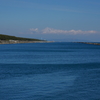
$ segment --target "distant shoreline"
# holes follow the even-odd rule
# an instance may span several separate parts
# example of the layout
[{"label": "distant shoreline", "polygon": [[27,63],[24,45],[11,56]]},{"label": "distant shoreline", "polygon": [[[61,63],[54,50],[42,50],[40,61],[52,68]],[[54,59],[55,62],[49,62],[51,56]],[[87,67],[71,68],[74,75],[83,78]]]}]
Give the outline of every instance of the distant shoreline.
[{"label": "distant shoreline", "polygon": [[[34,41],[30,40],[32,41],[24,40],[0,40],[0,44],[16,44],[29,43],[51,43],[55,41]],[[75,42],[73,43],[78,43],[89,44],[96,45],[100,45],[100,43],[87,42]]]},{"label": "distant shoreline", "polygon": [[14,44],[27,43],[49,43],[54,41],[34,41],[22,40],[0,40],[0,44]]},{"label": "distant shoreline", "polygon": [[96,43],[90,42],[75,42],[77,43],[81,43],[88,44],[99,45],[100,45],[100,43]]}]

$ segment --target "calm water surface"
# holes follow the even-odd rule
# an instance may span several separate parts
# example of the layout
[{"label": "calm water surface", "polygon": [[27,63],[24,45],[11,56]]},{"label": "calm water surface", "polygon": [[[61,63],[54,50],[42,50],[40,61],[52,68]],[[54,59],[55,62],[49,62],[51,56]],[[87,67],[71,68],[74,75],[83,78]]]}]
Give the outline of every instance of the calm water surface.
[{"label": "calm water surface", "polygon": [[0,45],[0,100],[100,100],[100,46],[98,45],[93,45],[77,43],[32,43],[30,44],[6,44]]}]

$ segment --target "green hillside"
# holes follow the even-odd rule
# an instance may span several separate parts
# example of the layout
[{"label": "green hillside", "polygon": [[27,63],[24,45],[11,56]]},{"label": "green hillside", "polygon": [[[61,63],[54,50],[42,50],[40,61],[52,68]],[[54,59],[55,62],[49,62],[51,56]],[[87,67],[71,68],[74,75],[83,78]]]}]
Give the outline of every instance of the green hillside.
[{"label": "green hillside", "polygon": [[34,39],[26,38],[18,37],[7,35],[0,34],[0,40],[18,40],[22,41],[20,40],[25,41],[42,41],[38,39]]}]

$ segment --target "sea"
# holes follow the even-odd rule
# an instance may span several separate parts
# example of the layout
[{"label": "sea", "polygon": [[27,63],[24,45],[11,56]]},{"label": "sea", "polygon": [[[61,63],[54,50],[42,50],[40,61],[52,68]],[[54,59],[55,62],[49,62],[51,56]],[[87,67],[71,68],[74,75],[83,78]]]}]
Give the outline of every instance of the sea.
[{"label": "sea", "polygon": [[52,43],[34,43],[14,44],[0,44],[0,100],[100,100],[100,45],[85,44],[81,43],[65,42],[56,42]]}]

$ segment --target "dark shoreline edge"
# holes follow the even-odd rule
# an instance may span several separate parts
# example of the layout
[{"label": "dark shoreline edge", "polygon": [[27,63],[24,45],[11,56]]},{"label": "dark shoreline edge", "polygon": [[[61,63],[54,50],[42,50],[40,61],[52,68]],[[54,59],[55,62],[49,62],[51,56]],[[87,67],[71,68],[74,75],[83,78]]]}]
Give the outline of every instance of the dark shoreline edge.
[{"label": "dark shoreline edge", "polygon": [[77,43],[81,43],[88,44],[99,45],[100,45],[100,43],[96,43],[90,42],[75,42]]}]

